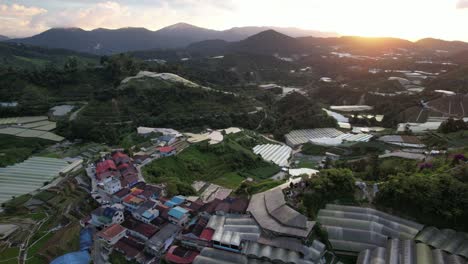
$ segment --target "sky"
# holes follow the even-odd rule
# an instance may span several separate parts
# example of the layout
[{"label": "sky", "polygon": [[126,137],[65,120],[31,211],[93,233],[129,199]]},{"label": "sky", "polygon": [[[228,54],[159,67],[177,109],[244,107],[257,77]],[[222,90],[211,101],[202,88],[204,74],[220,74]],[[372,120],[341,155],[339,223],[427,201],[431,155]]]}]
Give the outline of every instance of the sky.
[{"label": "sky", "polygon": [[287,0],[121,0],[0,0],[0,34],[12,37],[22,37],[34,35],[53,27],[78,27],[89,30],[99,28],[144,27],[154,30],[180,22],[186,22],[197,26],[220,30],[243,26],[269,26],[294,27],[324,31],[347,35],[398,37],[413,40],[430,37],[452,40],[468,41],[468,0]]}]

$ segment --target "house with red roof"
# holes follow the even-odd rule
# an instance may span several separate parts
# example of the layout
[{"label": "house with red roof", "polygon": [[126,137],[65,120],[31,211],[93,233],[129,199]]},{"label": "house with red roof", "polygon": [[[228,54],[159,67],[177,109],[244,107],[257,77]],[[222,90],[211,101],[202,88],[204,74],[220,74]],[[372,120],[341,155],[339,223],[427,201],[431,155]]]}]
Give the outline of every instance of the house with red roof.
[{"label": "house with red roof", "polygon": [[140,259],[143,255],[144,247],[145,247],[143,243],[139,242],[138,239],[131,236],[129,236],[121,239],[115,244],[114,249],[118,252],[122,253],[125,257],[127,261],[131,261]]},{"label": "house with red roof", "polygon": [[127,231],[128,230],[119,224],[112,224],[112,225],[100,231],[97,235],[101,240],[105,241],[108,246],[110,246],[114,245],[121,239],[126,236]]},{"label": "house with red roof", "polygon": [[129,163],[131,162],[131,160],[129,156],[119,151],[116,152],[112,154],[112,159],[114,160],[115,164],[119,165]]},{"label": "house with red roof", "polygon": [[144,199],[138,197],[131,194],[124,198],[122,202],[126,209],[132,212],[138,209],[145,201]]},{"label": "house with red roof", "polygon": [[193,262],[195,258],[199,255],[198,251],[189,250],[185,248],[178,246],[171,246],[168,251],[165,257],[166,261],[167,261],[174,264],[189,264]]},{"label": "house with red roof", "polygon": [[119,173],[115,164],[113,160],[104,160],[106,161],[99,162],[96,167],[96,180],[101,181],[108,178],[116,176],[120,176],[120,173]]},{"label": "house with red roof", "polygon": [[123,227],[127,228],[127,233],[144,241],[146,241],[147,240],[156,234],[159,230],[159,228],[151,224],[147,224],[139,221],[135,219],[132,217],[127,217],[123,223],[122,224]]},{"label": "house with red roof", "polygon": [[161,157],[167,157],[172,156],[176,154],[176,148],[175,148],[171,146],[165,146],[167,147],[162,147],[158,148],[158,152],[159,152]]}]

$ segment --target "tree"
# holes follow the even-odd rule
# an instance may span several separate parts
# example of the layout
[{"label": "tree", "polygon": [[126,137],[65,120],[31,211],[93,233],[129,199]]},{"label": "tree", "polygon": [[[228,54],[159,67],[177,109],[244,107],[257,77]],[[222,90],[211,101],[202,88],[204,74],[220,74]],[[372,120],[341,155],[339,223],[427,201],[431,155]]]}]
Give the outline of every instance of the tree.
[{"label": "tree", "polygon": [[307,181],[309,187],[303,195],[303,204],[306,208],[309,216],[315,218],[317,212],[328,203],[332,202],[355,203],[354,195],[356,190],[354,176],[351,170],[347,169],[330,169],[321,171],[319,175]]},{"label": "tree", "polygon": [[450,133],[468,129],[468,127],[466,123],[461,119],[455,120],[453,118],[449,118],[448,120],[442,123],[438,130],[443,133]]}]

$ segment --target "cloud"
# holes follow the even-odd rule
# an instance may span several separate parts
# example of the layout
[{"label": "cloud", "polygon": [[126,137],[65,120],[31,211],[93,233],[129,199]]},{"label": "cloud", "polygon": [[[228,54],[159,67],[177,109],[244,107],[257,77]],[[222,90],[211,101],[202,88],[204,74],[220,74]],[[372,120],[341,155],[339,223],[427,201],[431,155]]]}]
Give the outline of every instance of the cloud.
[{"label": "cloud", "polygon": [[468,0],[459,0],[457,4],[457,9],[463,9],[468,8]]},{"label": "cloud", "polygon": [[129,21],[133,19],[131,14],[128,8],[116,2],[110,1],[95,4],[88,7],[75,9],[70,8],[63,10],[51,15],[37,17],[34,23],[37,24],[42,24],[48,27],[81,27],[87,29],[102,27],[119,27],[124,25]]},{"label": "cloud", "polygon": [[31,34],[42,29],[40,28],[36,28],[31,24],[32,20],[36,17],[47,13],[47,10],[39,7],[30,6],[26,6],[18,4],[0,4],[0,33],[6,35],[11,36],[15,36],[19,33],[20,34]]}]

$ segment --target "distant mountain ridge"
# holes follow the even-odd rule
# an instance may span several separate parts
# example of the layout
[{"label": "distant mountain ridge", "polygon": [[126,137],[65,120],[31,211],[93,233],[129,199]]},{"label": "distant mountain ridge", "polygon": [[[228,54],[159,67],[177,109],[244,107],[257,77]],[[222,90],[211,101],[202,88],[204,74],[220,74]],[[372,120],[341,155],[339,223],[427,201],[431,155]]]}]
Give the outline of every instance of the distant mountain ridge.
[{"label": "distant mountain ridge", "polygon": [[2,35],[0,35],[0,41],[5,41],[11,39],[9,37]]},{"label": "distant mountain ridge", "polygon": [[268,30],[249,37],[244,40],[233,42],[229,42],[221,40],[211,40],[193,43],[186,50],[203,54],[214,55],[218,53],[235,52],[242,52],[262,54],[298,55],[302,53],[315,53],[325,49],[329,51],[336,50],[350,52],[356,55],[379,55],[383,52],[393,52],[401,50],[426,51],[432,51],[446,52],[450,54],[454,54],[463,51],[468,51],[468,43],[457,41],[447,41],[435,39],[424,39],[419,41],[413,42],[404,39],[394,38],[362,37],[356,36],[326,37],[328,38],[308,36],[295,38],[285,35],[273,30]]},{"label": "distant mountain ridge", "polygon": [[448,41],[430,38],[423,39],[415,42],[397,38],[375,38],[351,36],[338,36],[334,33],[329,33],[311,30],[304,30],[296,28],[264,27],[239,27],[221,31],[203,28],[185,23],[179,23],[154,31],[144,28],[132,28],[110,29],[100,28],[88,31],[78,28],[54,28],[28,38],[5,40],[9,42],[14,42],[43,47],[64,49],[100,55],[104,55],[134,51],[157,50],[186,50],[203,54],[220,54],[224,52],[245,52],[265,54],[291,54],[312,53],[322,49],[338,49],[362,55],[376,55],[382,52],[393,51],[400,49],[448,53],[449,56],[468,49],[468,43],[460,41]]},{"label": "distant mountain ridge", "polygon": [[156,31],[152,31],[144,28],[134,28],[106,29],[100,28],[88,31],[78,28],[53,28],[32,37],[8,40],[8,41],[51,48],[60,48],[96,54],[111,54],[138,50],[161,49],[177,49],[184,48],[192,43],[214,39],[232,42],[242,40],[269,29],[273,29],[289,36],[296,37],[310,36],[325,37],[335,36],[338,34],[309,30],[304,30],[296,28],[262,27],[241,27],[220,31],[202,28],[185,23],[179,23],[161,29]]}]

